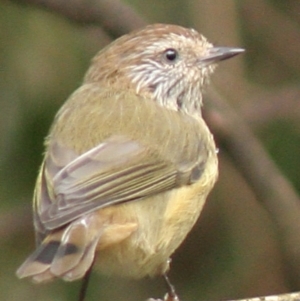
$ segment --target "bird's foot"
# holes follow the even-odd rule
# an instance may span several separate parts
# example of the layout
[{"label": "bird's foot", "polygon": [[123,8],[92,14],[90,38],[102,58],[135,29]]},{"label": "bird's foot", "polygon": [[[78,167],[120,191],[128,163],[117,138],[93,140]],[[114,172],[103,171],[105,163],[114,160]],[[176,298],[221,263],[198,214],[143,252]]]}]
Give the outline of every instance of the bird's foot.
[{"label": "bird's foot", "polygon": [[164,296],[164,301],[180,301],[179,297],[178,296],[175,292],[175,291],[171,292],[166,293],[165,298]]},{"label": "bird's foot", "polygon": [[172,293],[173,294],[167,293],[164,298],[165,299],[157,299],[153,298],[149,298],[145,301],[180,301],[177,295]]}]

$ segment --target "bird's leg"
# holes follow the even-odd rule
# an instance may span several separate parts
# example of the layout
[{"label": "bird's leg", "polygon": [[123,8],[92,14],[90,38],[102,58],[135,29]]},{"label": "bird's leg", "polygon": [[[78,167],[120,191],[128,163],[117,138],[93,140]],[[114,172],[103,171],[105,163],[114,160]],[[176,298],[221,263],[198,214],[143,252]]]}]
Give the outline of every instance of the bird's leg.
[{"label": "bird's leg", "polygon": [[163,275],[167,288],[168,291],[164,298],[164,301],[179,301],[179,299],[175,291],[175,287],[174,286],[170,281],[168,276],[167,273],[164,273]]},{"label": "bird's leg", "polygon": [[93,263],[87,271],[82,280],[81,288],[80,288],[78,301],[84,301],[86,294],[89,282],[89,281],[91,274],[93,266]]},{"label": "bird's leg", "polygon": [[171,258],[169,258],[163,267],[163,271],[164,271],[162,274],[163,277],[167,288],[167,292],[164,298],[165,299],[158,299],[150,298],[145,301],[180,301],[175,291],[175,288],[171,282],[167,274],[171,262]]}]

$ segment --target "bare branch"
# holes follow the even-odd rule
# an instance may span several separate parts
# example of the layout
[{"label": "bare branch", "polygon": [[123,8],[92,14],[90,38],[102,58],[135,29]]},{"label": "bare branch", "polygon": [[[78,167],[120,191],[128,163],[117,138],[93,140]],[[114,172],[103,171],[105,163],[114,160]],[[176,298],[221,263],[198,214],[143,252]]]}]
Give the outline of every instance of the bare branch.
[{"label": "bare branch", "polygon": [[299,301],[300,299],[300,292],[294,292],[296,293],[292,293],[277,295],[266,296],[250,298],[235,300],[228,300],[231,301]]},{"label": "bare branch", "polygon": [[300,117],[300,104],[299,100],[300,96],[300,91],[298,87],[294,86],[284,87],[284,88],[269,90],[260,90],[259,88],[255,88],[255,94],[251,92],[251,96],[248,96],[246,101],[241,102],[239,107],[239,111],[242,115],[245,120],[253,127],[259,127],[264,126],[273,121],[277,119],[293,120],[298,121]]},{"label": "bare branch", "polygon": [[[257,297],[241,299],[231,300],[227,300],[230,301],[299,301],[300,299],[300,292],[296,292],[292,293],[278,295],[274,295]],[[164,301],[160,299],[156,299],[150,298],[145,301]]]},{"label": "bare branch", "polygon": [[113,37],[117,37],[147,24],[130,6],[118,0],[67,0],[69,1],[61,0],[12,0],[15,2],[33,5],[55,12],[77,23],[92,24],[97,24],[103,27],[103,29]]}]

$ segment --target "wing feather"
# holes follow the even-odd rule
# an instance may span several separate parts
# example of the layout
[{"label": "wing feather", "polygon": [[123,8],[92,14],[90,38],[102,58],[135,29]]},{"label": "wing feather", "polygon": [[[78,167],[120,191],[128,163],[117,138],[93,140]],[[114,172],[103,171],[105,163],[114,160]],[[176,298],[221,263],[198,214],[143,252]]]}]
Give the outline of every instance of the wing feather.
[{"label": "wing feather", "polygon": [[[104,142],[73,160],[59,171],[52,179],[47,172],[47,163],[51,166],[55,164],[50,154],[46,160],[46,166],[40,171],[43,173],[42,178],[47,180],[42,181],[42,191],[46,192],[43,197],[44,201],[44,208],[38,213],[42,224],[49,230],[57,228],[88,212],[114,204],[143,198],[172,188],[176,186],[177,171],[174,165],[169,162],[164,162],[158,159],[155,155],[148,152],[144,147],[133,141],[129,140],[124,137],[113,137]],[[59,155],[59,146],[55,144],[56,154]],[[67,152],[65,148],[61,147],[60,152]],[[49,191],[53,191],[52,195],[54,199],[50,202],[51,194]],[[106,155],[109,150],[109,159]]]},{"label": "wing feather", "polygon": [[[158,193],[184,185],[192,184],[200,178],[208,156],[207,144],[211,143],[211,148],[215,147],[213,142],[208,142],[210,135],[203,120],[194,118],[171,110],[163,109],[154,102],[143,99],[133,93],[126,93],[122,91],[114,91],[95,85],[89,88],[89,94],[86,86],[81,87],[70,98],[62,108],[56,117],[56,121],[51,130],[47,143],[46,155],[42,165],[36,186],[34,201],[35,211],[35,224],[38,240],[50,230],[58,228],[91,211],[115,204],[142,199]],[[77,129],[80,122],[80,131]]]}]

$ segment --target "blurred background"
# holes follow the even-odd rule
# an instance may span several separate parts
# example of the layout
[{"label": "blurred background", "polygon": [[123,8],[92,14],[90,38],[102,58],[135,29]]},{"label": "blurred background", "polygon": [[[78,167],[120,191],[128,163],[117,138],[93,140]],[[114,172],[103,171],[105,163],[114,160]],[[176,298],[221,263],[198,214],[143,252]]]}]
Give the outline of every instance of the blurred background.
[{"label": "blurred background", "polygon": [[[17,280],[14,272],[34,248],[34,238],[31,211],[32,194],[43,151],[43,141],[56,112],[69,95],[79,86],[91,59],[99,49],[111,41],[110,34],[95,25],[73,22],[57,13],[36,7],[24,1],[1,0],[0,5],[0,270],[0,300],[31,300],[76,300],[80,282],[70,283],[59,281],[44,285],[33,285],[27,280]],[[126,4],[130,5],[147,22],[173,23],[197,29],[216,45],[242,47],[247,49],[246,53],[220,65],[213,79],[214,84],[219,93],[227,99],[238,114],[249,126],[280,170],[296,191],[300,192],[300,122],[300,1],[294,0],[126,0]],[[170,276],[182,300],[223,300],[282,293],[300,289],[300,281],[290,275],[277,226],[270,214],[260,202],[232,159],[220,142],[220,178],[197,224],[184,243],[174,255]],[[166,291],[162,279],[133,281],[103,277],[94,273],[86,300],[144,300],[149,297],[162,297]]]}]

